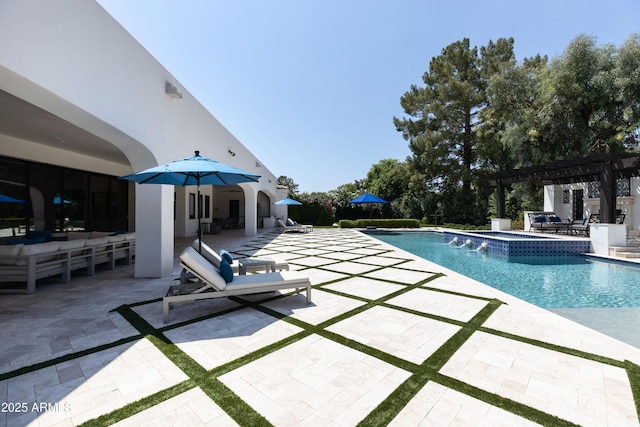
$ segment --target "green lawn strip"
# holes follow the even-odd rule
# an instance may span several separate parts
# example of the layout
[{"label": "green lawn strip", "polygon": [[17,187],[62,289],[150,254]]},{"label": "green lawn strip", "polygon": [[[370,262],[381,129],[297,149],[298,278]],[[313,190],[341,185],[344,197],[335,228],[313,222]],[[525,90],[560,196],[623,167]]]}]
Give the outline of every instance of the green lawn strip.
[{"label": "green lawn strip", "polygon": [[636,412],[640,421],[640,366],[627,360],[625,362],[626,369],[628,376],[636,408]]},{"label": "green lawn strip", "polygon": [[178,384],[126,405],[109,413],[87,421],[79,425],[81,427],[94,427],[112,425],[123,420],[181,394],[197,386],[191,379]]},{"label": "green lawn strip", "polygon": [[432,377],[432,373],[437,372],[453,355],[490,316],[502,304],[497,300],[492,300],[457,332],[421,364],[419,369],[385,399],[370,413],[361,421],[360,425],[386,425],[395,418],[401,410]]},{"label": "green lawn strip", "polygon": [[562,346],[510,333],[494,329],[484,327],[480,327],[479,331],[528,344],[553,351],[570,355],[589,360],[625,369],[627,368],[626,363],[623,361],[604,356],[599,355],[576,349]]},{"label": "green lawn strip", "polygon": [[579,425],[522,403],[510,399],[487,391],[447,376],[441,374],[437,372],[432,372],[432,380],[446,387],[464,394],[494,406],[541,425],[558,427],[563,426],[577,426]]},{"label": "green lawn strip", "polygon": [[[263,417],[225,386],[216,379],[217,375],[209,372],[152,326],[128,306],[121,306],[117,310],[123,317],[150,340],[166,357],[186,374],[193,383],[192,387],[198,386],[217,404],[230,416],[241,425],[269,425]],[[120,409],[129,416],[147,408],[135,402]],[[278,347],[274,345],[269,349],[263,350],[266,352]],[[253,357],[262,357],[254,355]],[[286,344],[280,343],[281,346]]]},{"label": "green lawn strip", "polygon": [[28,366],[19,368],[12,371],[0,374],[0,381],[9,379],[55,365],[102,351],[139,340],[144,337],[141,335],[134,335],[134,336],[123,338],[113,342],[67,354],[45,361]]}]

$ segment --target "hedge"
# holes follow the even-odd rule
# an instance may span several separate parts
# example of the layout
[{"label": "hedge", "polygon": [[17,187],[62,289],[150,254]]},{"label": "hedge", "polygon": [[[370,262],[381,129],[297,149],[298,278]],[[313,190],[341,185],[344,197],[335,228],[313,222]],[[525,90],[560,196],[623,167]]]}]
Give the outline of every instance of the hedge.
[{"label": "hedge", "polygon": [[340,228],[365,228],[368,226],[374,226],[384,228],[420,228],[420,221],[416,219],[366,219],[348,220],[344,219],[339,221]]}]

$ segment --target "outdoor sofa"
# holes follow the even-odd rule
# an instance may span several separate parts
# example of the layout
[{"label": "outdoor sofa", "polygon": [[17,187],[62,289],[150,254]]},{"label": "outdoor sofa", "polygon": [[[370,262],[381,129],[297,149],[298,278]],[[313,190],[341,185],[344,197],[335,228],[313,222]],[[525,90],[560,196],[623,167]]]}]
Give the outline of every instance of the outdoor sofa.
[{"label": "outdoor sofa", "polygon": [[84,269],[88,275],[94,275],[98,265],[105,264],[110,269],[114,269],[117,260],[124,260],[125,265],[134,262],[135,250],[135,233],[87,232],[69,232],[67,233],[53,233],[48,237],[52,240],[35,243],[33,239],[11,239],[4,242],[9,244],[0,245],[0,282],[9,283],[16,282],[25,284],[24,288],[1,288],[0,293],[24,293],[31,294],[36,291],[36,280],[59,275],[62,282],[70,282],[72,272]]},{"label": "outdoor sofa", "polygon": [[536,230],[542,232],[548,231],[557,233],[562,231],[568,234],[571,229],[571,222],[565,222],[554,213],[531,212],[533,213],[529,213],[530,230]]},{"label": "outdoor sofa", "polygon": [[302,288],[306,289],[306,295],[307,303],[311,304],[311,284],[309,278],[298,272],[286,271],[243,275],[232,275],[231,280],[224,277],[222,272],[190,245],[180,255],[181,266],[199,280],[195,283],[189,283],[171,286],[163,300],[163,320],[166,324],[169,320],[169,310],[173,304],[209,299],[268,292],[285,289],[294,289],[299,293]]}]

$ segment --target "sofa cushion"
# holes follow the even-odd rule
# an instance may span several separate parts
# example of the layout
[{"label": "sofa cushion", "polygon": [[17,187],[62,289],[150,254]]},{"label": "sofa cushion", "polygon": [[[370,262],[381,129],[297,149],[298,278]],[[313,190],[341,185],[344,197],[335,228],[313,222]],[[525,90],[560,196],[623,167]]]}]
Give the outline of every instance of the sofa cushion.
[{"label": "sofa cushion", "polygon": [[135,232],[129,232],[124,235],[124,239],[127,240],[135,240]]},{"label": "sofa cushion", "polygon": [[46,242],[34,245],[23,245],[21,249],[20,255],[25,256],[36,255],[48,253],[52,252],[56,252],[59,250],[61,242],[55,241],[50,242]]},{"label": "sofa cushion", "polygon": [[85,247],[85,240],[68,240],[66,241],[60,241],[60,250],[63,251],[77,249]]},{"label": "sofa cushion", "polygon": [[91,231],[90,234],[90,239],[102,237],[107,237],[111,235],[113,233],[109,232],[93,231]]},{"label": "sofa cushion", "polygon": [[533,222],[536,223],[543,223],[547,222],[547,220],[545,216],[543,215],[538,215],[534,217]]},{"label": "sofa cushion", "polygon": [[[55,260],[59,255],[54,252],[58,252],[61,242],[55,241],[51,241],[33,245],[23,245],[20,252],[20,256],[30,256],[41,255],[51,253],[51,256],[38,257],[38,263],[40,263]],[[19,259],[16,263],[16,265],[27,265],[28,261],[25,259]]]},{"label": "sofa cushion", "polygon": [[69,232],[71,233],[67,233],[67,239],[70,240],[82,239],[86,239],[90,238],[91,233],[89,232]]},{"label": "sofa cushion", "polygon": [[19,255],[23,244],[18,244],[14,245],[0,245],[0,265],[15,265],[16,261],[15,257]]},{"label": "sofa cushion", "polygon": [[89,247],[90,246],[104,245],[108,243],[108,237],[106,236],[104,237],[99,237],[88,239],[85,242],[85,246]]},{"label": "sofa cushion", "polygon": [[118,234],[114,235],[108,236],[108,241],[109,243],[118,242],[124,241],[124,234]]}]

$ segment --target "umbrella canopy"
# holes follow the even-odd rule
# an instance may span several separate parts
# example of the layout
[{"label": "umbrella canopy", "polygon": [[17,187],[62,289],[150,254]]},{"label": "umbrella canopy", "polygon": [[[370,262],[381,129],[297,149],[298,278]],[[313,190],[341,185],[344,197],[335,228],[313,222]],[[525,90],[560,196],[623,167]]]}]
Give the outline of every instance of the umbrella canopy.
[{"label": "umbrella canopy", "polygon": [[0,194],[0,202],[7,203],[22,203],[25,201],[23,200],[16,199],[6,195]]},{"label": "umbrella canopy", "polygon": [[195,151],[195,156],[175,161],[167,164],[161,165],[128,175],[121,177],[121,179],[129,180],[143,184],[164,184],[180,186],[201,185],[217,185],[226,186],[246,182],[258,182],[260,176],[245,171],[219,162],[213,159],[201,157],[199,151]]},{"label": "umbrella canopy", "polygon": [[[367,204],[385,204],[389,202],[376,196],[366,193],[365,194],[348,202],[350,204],[360,205]],[[373,208],[371,208],[370,213],[370,224],[372,219]]]},{"label": "umbrella canopy", "polygon": [[[215,160],[201,156],[196,149],[194,156],[144,170],[120,177],[120,179],[128,180],[143,184],[163,184],[179,186],[188,186],[197,185],[198,199],[200,201],[200,185],[212,185],[227,186],[245,182],[258,182],[260,176],[219,162]],[[199,250],[201,253],[201,241],[202,237],[200,209],[198,209],[198,237],[200,244]]]},{"label": "umbrella canopy", "polygon": [[353,204],[362,204],[377,203],[384,204],[388,203],[387,201],[377,197],[368,193],[365,193],[365,194],[348,202],[348,203]]},{"label": "umbrella canopy", "polygon": [[276,205],[302,205],[302,203],[293,199],[286,197],[288,198],[282,199],[274,203]]}]

